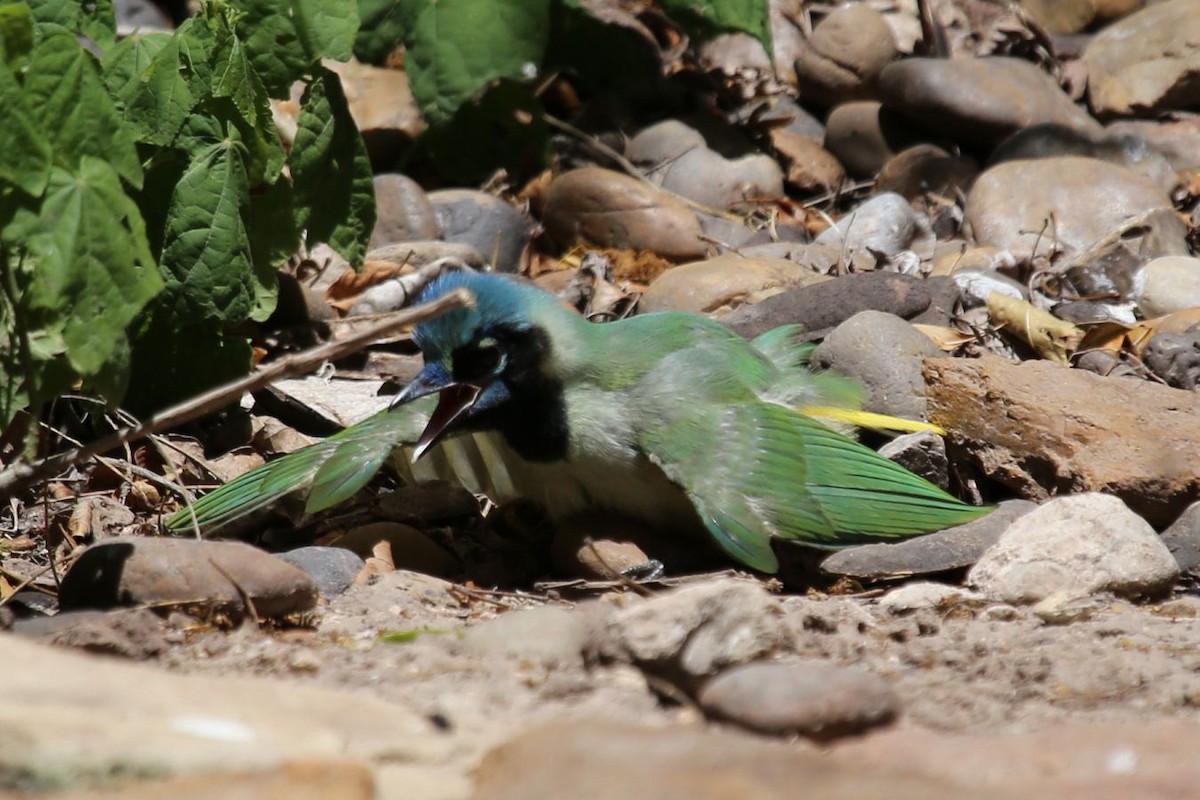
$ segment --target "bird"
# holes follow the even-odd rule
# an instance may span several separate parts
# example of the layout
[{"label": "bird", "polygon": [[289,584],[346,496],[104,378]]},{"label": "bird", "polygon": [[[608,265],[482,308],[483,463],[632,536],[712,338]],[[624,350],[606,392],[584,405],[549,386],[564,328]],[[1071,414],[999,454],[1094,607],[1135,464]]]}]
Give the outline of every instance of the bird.
[{"label": "bird", "polygon": [[653,526],[705,534],[735,563],[769,575],[780,568],[771,540],[783,539],[827,550],[871,542],[894,541],[972,521],[991,509],[965,503],[845,434],[842,422],[906,429],[905,421],[858,411],[864,391],[853,380],[809,366],[812,344],[796,344],[799,325],[783,325],[749,341],[711,318],[684,312],[654,312],[605,323],[591,322],[533,283],[494,273],[455,271],[433,279],[417,298],[425,303],[461,287],[472,293],[475,302],[414,326],[413,338],[423,357],[423,368],[396,396],[387,409],[332,436],[256,468],[174,513],[164,522],[168,531],[212,530],[305,489],[307,513],[315,513],[347,500],[373,477],[397,447],[403,447],[414,463],[439,446],[470,435],[486,445],[510,494],[539,502],[557,523],[593,509],[623,514]]}]

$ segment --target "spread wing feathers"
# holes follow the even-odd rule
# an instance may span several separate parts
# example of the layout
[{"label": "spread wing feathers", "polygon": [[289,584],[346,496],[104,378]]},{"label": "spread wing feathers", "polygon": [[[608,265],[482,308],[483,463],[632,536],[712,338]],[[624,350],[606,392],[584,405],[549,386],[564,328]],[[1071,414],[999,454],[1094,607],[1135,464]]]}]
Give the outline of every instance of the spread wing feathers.
[{"label": "spread wing feathers", "polygon": [[173,514],[164,521],[165,528],[173,532],[187,531],[195,523],[203,530],[214,530],[266,507],[288,495],[311,486],[306,503],[306,512],[311,513],[331,507],[353,495],[373,477],[396,446],[416,441],[430,413],[433,401],[431,397],[427,402],[419,401],[379,413],[322,441],[301,449],[254,469],[199,499],[191,506]]},{"label": "spread wing feathers", "polygon": [[780,372],[768,391],[763,393],[762,399],[790,407],[813,406],[852,410],[860,408],[866,397],[864,389],[855,381],[830,372],[811,370],[810,363],[815,344],[797,344],[793,339],[804,330],[801,325],[783,325],[768,331],[751,340],[751,346],[768,359]]},{"label": "spread wing feathers", "polygon": [[790,409],[766,403],[751,402],[731,406],[682,409],[657,430],[642,432],[641,443],[648,456],[685,490],[710,532],[729,555],[752,568],[769,573],[779,568],[769,540],[776,536],[827,549],[920,534],[967,522],[991,509],[967,505],[873,451]]}]

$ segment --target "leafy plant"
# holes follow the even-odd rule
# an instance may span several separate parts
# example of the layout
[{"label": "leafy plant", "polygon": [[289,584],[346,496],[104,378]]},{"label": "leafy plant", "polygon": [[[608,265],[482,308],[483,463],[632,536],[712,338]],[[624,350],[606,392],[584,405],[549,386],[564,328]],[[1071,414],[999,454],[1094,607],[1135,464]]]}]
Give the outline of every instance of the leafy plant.
[{"label": "leafy plant", "polygon": [[[21,408],[38,406],[80,380],[114,404],[126,394],[133,406],[148,410],[248,370],[249,344],[233,328],[249,319],[265,319],[275,305],[276,269],[300,248],[327,241],[352,262],[360,260],[374,220],[370,166],[337,77],[320,63],[321,58],[348,58],[359,26],[353,5],[337,0],[209,0],[173,34],[154,33],[117,40],[110,0],[0,4],[0,99],[8,109],[8,122],[0,132],[0,396],[0,425],[7,425]],[[275,130],[269,98],[286,98],[297,80],[305,84],[295,144],[287,151]]]},{"label": "leafy plant", "polygon": [[[443,174],[463,182],[477,180],[500,165],[520,172],[530,161],[543,162],[548,152],[549,129],[541,121],[541,107],[533,89],[548,75],[563,71],[592,89],[616,88],[630,94],[663,69],[656,46],[640,23],[616,3],[578,0],[358,0],[363,23],[355,43],[355,53],[364,61],[383,62],[401,43],[404,47],[404,65],[413,95],[430,128],[423,137],[424,150]],[[699,41],[730,31],[743,31],[756,37],[771,50],[766,0],[661,0],[661,5],[681,29]]]}]

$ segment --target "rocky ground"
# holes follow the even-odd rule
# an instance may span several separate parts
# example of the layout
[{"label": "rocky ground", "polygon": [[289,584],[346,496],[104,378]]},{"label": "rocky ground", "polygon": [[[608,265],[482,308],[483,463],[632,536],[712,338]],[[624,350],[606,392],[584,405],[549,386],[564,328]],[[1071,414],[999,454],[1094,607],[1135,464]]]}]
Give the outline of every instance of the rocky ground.
[{"label": "rocky ground", "polygon": [[[647,559],[644,536],[612,521],[553,533],[524,505],[494,506],[466,488],[488,483],[470,439],[463,459],[427,458],[425,474],[386,474],[346,507],[306,520],[286,509],[236,530],[244,542],[159,537],[158,519],[180,506],[172,485],[212,486],[379,409],[420,362],[405,341],[384,343],[324,376],[283,381],[219,424],[134,445],[12,499],[0,525],[0,657],[7,666],[0,712],[0,793],[73,798],[733,798],[906,798],[1195,798],[1200,737],[1200,399],[1199,117],[1200,3],[1084,0],[1011,6],[972,0],[939,0],[923,26],[916,3],[843,3],[822,11],[771,2],[775,65],[749,36],[723,36],[680,54],[664,44],[661,64],[699,103],[612,114],[584,103],[556,144],[555,168],[518,184],[500,175],[487,190],[430,187],[396,172],[376,176],[379,217],[366,267],[356,275],[328,251],[285,275],[284,310],[258,333],[264,352],[346,332],[361,316],[391,313],[405,302],[410,272],[443,258],[525,275],[598,321],[667,308],[709,314],[749,337],[782,323],[802,323],[816,363],[861,381],[870,411],[933,421],[946,431],[866,441],[938,485],[999,510],[969,525],[900,543],[794,556],[777,578],[727,571],[638,581],[616,574]],[[407,105],[404,71],[353,64],[338,67],[376,164],[423,123]],[[288,106],[276,114],[286,139]]]}]

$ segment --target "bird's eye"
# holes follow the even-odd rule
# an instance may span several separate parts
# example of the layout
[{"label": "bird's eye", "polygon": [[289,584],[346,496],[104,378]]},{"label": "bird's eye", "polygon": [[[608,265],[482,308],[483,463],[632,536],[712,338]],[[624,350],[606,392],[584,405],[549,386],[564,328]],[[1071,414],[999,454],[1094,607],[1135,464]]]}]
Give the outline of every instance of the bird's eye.
[{"label": "bird's eye", "polygon": [[457,380],[470,383],[477,382],[494,377],[502,368],[503,354],[497,341],[489,337],[485,337],[472,344],[462,347],[455,351],[453,358],[453,373]]}]

